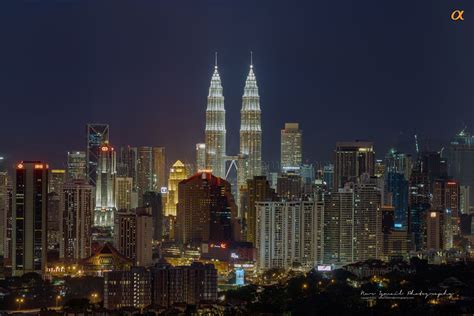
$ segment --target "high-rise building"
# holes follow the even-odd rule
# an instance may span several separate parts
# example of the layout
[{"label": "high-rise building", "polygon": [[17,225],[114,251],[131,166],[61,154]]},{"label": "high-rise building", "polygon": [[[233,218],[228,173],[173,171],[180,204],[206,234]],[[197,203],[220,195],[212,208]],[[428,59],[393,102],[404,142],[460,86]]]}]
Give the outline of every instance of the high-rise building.
[{"label": "high-rise building", "polygon": [[385,157],[385,164],[386,172],[399,173],[404,175],[405,180],[409,180],[410,178],[412,168],[413,164],[412,160],[411,155],[397,152],[394,148],[391,148]]},{"label": "high-rise building", "polygon": [[110,310],[118,310],[124,308],[128,308],[143,309],[152,304],[151,295],[152,291],[151,286],[151,273],[143,267],[133,267],[128,271],[114,271],[106,272],[104,276],[104,307]]},{"label": "high-rise building", "polygon": [[300,166],[302,163],[302,132],[299,128],[299,123],[285,123],[285,128],[281,130],[281,168],[282,172],[299,170]]},{"label": "high-rise building", "polygon": [[50,169],[49,171],[48,184],[48,192],[51,193],[53,192],[59,194],[62,192],[62,188],[67,179],[66,176],[66,170],[62,169]]},{"label": "high-rise building", "polygon": [[313,201],[301,201],[279,202],[276,201],[272,202],[256,202],[257,216],[256,242],[257,254],[257,266],[260,271],[276,268],[288,269],[297,263],[301,264],[307,268],[314,267],[316,260],[315,233],[316,231],[315,227],[316,217],[315,206]]},{"label": "high-rise building", "polygon": [[55,250],[59,249],[60,242],[62,237],[60,234],[61,216],[61,202],[60,204],[61,196],[61,192],[55,193],[57,192],[48,193],[47,199],[48,203],[47,225],[48,229],[47,234],[47,242],[49,250]]},{"label": "high-rise building", "polygon": [[425,223],[424,224],[426,233],[425,240],[424,238],[425,243],[424,248],[431,251],[438,251],[443,249],[442,246],[442,222],[440,212],[433,211],[425,212],[424,219]]},{"label": "high-rise building", "polygon": [[145,208],[151,208],[151,212],[153,220],[153,239],[157,241],[162,240],[163,234],[163,214],[162,195],[158,192],[150,191],[145,193],[143,199],[143,203]]},{"label": "high-rise building", "polygon": [[386,189],[390,194],[388,201],[388,203],[394,207],[394,228],[407,230],[408,220],[409,182],[405,177],[404,173],[400,173],[395,171],[388,171],[385,175],[385,185]]},{"label": "high-rise building", "polygon": [[231,190],[230,184],[221,178],[216,177],[212,174],[208,172],[201,172],[179,183],[178,187],[179,195],[178,193],[177,225],[178,231],[176,240],[184,244],[190,243],[213,242],[219,242],[240,240],[240,226],[237,221],[237,208]]},{"label": "high-rise building", "polygon": [[326,184],[327,187],[331,189],[334,187],[334,165],[332,164],[328,164],[323,167],[323,179]]},{"label": "high-rise building", "polygon": [[207,101],[205,135],[205,153],[206,169],[211,170],[215,176],[223,178],[225,177],[226,145],[226,130],[225,111],[223,90],[217,64],[217,56],[216,58],[216,62],[211,80]]},{"label": "high-rise building", "polygon": [[161,188],[166,186],[167,181],[166,174],[166,160],[165,147],[152,147],[153,170],[153,191],[160,192]]},{"label": "high-rise building", "polygon": [[97,171],[99,158],[101,154],[101,148],[103,144],[109,142],[109,124],[87,124],[86,128],[87,130],[87,149],[86,153],[87,169],[87,177],[90,183],[95,186],[98,173]]},{"label": "high-rise building", "polygon": [[178,202],[179,197],[178,188],[178,184],[182,181],[188,178],[188,175],[184,164],[178,159],[173,165],[169,172],[168,189],[168,197],[165,212],[165,216],[176,216],[176,206]]},{"label": "high-rise building", "polygon": [[149,191],[153,191],[153,182],[154,178],[153,167],[153,147],[144,146],[142,147],[138,147],[137,172],[137,183],[138,205],[142,207],[143,196],[145,192]]},{"label": "high-rise building", "polygon": [[152,271],[153,279],[153,303],[157,306],[168,307],[172,306],[176,303],[197,304],[202,301],[209,302],[213,302],[217,301],[217,271],[213,264],[205,264],[198,262],[194,262],[189,266],[172,266],[166,263],[162,263],[154,267]]},{"label": "high-rise building", "polygon": [[137,191],[137,176],[138,152],[137,147],[125,146],[124,147],[120,147],[120,151],[117,160],[117,176],[122,177],[129,177],[133,179],[133,183],[132,185],[133,191]]},{"label": "high-rise building", "polygon": [[276,200],[276,195],[275,190],[270,187],[270,185],[265,176],[256,176],[252,179],[247,180],[247,188],[245,196],[245,201],[241,202],[243,216],[245,220],[245,240],[255,245],[256,241],[257,227],[256,229],[257,219],[256,206],[256,202],[263,202],[272,201]]},{"label": "high-rise building", "polygon": [[8,173],[5,171],[0,171],[0,240],[1,238],[0,245],[0,257],[8,257],[7,251],[8,247],[6,247],[7,234],[7,230],[9,218],[8,214],[9,210],[8,195]]},{"label": "high-rise building", "polygon": [[349,264],[355,262],[356,250],[356,242],[354,234],[355,199],[354,190],[347,185],[336,192],[327,193],[324,199],[324,229],[322,259],[323,263],[341,265]]},{"label": "high-rise building", "polygon": [[60,241],[60,257],[68,262],[76,262],[81,259],[88,258],[91,254],[91,240],[93,220],[93,209],[94,195],[93,197],[94,188],[83,179],[77,179],[65,184],[62,191],[60,210],[61,210]]},{"label": "high-rise building", "polygon": [[300,175],[292,173],[285,173],[278,176],[277,183],[277,193],[279,197],[291,200],[292,199],[297,199],[301,197],[302,193],[302,180]]},{"label": "high-rise building", "polygon": [[356,250],[355,261],[364,261],[370,259],[379,259],[382,255],[382,214],[381,210],[382,202],[382,193],[375,178],[363,177],[360,182],[355,185],[354,190],[354,235],[356,242]]},{"label": "high-rise building", "polygon": [[359,177],[364,174],[368,174],[370,176],[374,176],[375,172],[375,154],[372,142],[358,141],[352,142],[337,142],[335,153],[334,176],[334,191],[344,186],[346,182],[352,182],[356,183]]},{"label": "high-rise building", "polygon": [[261,119],[260,98],[256,78],[253,69],[253,62],[251,61],[249,73],[247,77],[242,100],[241,116],[240,135],[240,154],[245,162],[238,165],[242,170],[239,169],[239,186],[246,186],[246,179],[253,179],[254,176],[262,175],[262,138]]},{"label": "high-rise building", "polygon": [[114,192],[115,209],[120,210],[130,210],[132,207],[132,198],[133,178],[129,177],[115,177]]},{"label": "high-rise building", "polygon": [[99,158],[97,161],[96,191],[96,198],[94,220],[94,225],[97,226],[108,227],[112,228],[114,224],[115,201],[114,200],[114,181],[116,174],[116,154],[114,148],[110,146],[108,142],[104,142],[100,148]]},{"label": "high-rise building", "polygon": [[87,165],[86,152],[82,151],[67,152],[67,178],[70,180],[83,179],[87,179]]},{"label": "high-rise building", "polygon": [[153,265],[153,261],[152,257],[153,253],[152,245],[154,229],[152,211],[152,209],[143,207],[141,208],[137,208],[136,213],[136,265],[148,267]]},{"label": "high-rise building", "polygon": [[15,172],[15,177],[13,189],[13,210],[12,215],[13,219],[12,236],[12,271],[14,276],[20,276],[25,273],[32,272],[41,273],[46,269],[47,251],[47,196],[48,174],[48,165],[39,161],[25,161],[17,164]]},{"label": "high-rise building", "polygon": [[206,168],[206,144],[204,143],[199,143],[197,144],[196,145],[196,172],[204,171]]},{"label": "high-rise building", "polygon": [[124,256],[133,260],[136,266],[151,266],[153,262],[152,259],[153,219],[151,212],[151,209],[140,207],[133,211],[125,212],[117,212],[115,223],[115,243],[119,252]]},{"label": "high-rise building", "polygon": [[469,186],[470,191],[469,194],[470,198],[469,205],[474,206],[474,136],[464,129],[461,132],[454,136],[449,145],[444,151],[443,153],[447,159],[449,176],[459,181],[460,185]]}]

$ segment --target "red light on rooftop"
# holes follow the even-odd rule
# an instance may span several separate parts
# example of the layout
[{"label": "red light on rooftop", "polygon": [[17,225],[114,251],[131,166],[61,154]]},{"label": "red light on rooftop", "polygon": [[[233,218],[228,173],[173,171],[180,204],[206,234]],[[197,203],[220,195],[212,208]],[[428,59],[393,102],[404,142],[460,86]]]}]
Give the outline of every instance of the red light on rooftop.
[{"label": "red light on rooftop", "polygon": [[221,245],[221,248],[225,249],[227,246],[225,243],[221,243],[220,247]]},{"label": "red light on rooftop", "polygon": [[34,168],[37,169],[43,169],[44,165],[43,167],[43,164],[35,164]]},{"label": "red light on rooftop", "polygon": [[447,182],[448,185],[455,185],[458,183],[454,182],[450,181],[452,182]]},{"label": "red light on rooftop", "polygon": [[21,163],[17,165],[17,169],[23,169],[24,167],[25,166]]},{"label": "red light on rooftop", "polygon": [[100,149],[105,152],[109,150],[109,148],[105,146],[104,146]]}]

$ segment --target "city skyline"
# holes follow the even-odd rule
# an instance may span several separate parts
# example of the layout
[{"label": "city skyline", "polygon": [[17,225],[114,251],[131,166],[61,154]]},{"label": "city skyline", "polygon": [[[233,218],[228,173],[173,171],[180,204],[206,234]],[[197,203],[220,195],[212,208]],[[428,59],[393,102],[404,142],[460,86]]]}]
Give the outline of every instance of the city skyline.
[{"label": "city skyline", "polygon": [[[253,3],[239,6],[228,3],[214,5],[211,0],[198,5],[191,3],[178,11],[175,4],[140,3],[134,7],[140,17],[124,21],[120,18],[130,8],[125,4],[116,5],[116,12],[104,11],[100,4],[92,4],[97,16],[89,19],[95,27],[77,28],[75,23],[86,17],[84,9],[72,12],[67,4],[45,4],[42,11],[23,4],[6,4],[2,21],[3,30],[13,30],[5,38],[5,48],[0,54],[2,65],[0,79],[4,92],[0,101],[0,106],[13,116],[2,127],[0,138],[3,154],[15,161],[25,159],[40,159],[60,168],[66,151],[84,150],[83,126],[88,123],[109,123],[112,131],[111,142],[116,145],[161,146],[168,148],[170,162],[178,159],[193,160],[194,144],[204,141],[204,115],[211,67],[214,63],[214,52],[218,50],[221,75],[226,92],[228,152],[238,152],[239,111],[250,51],[254,51],[254,62],[257,69],[262,108],[263,156],[267,161],[279,161],[278,133],[285,122],[299,122],[305,132],[304,159],[330,161],[334,142],[349,139],[366,139],[374,141],[378,156],[394,146],[403,151],[414,150],[413,133],[433,140],[432,149],[439,150],[447,140],[465,126],[473,128],[470,86],[472,79],[472,30],[469,19],[462,25],[452,23],[448,16],[450,5],[446,3],[432,4],[430,15],[410,14],[425,10],[419,5],[339,2],[330,8],[324,3],[303,2],[300,6],[288,6],[282,1],[272,2],[270,7]],[[323,27],[333,19],[329,13],[334,10],[340,15],[335,28]],[[170,37],[163,28],[162,19],[177,31]],[[21,116],[28,123],[20,129],[16,128]],[[232,14],[245,19],[233,24]],[[59,22],[65,32],[53,31]],[[178,131],[172,127],[181,125],[189,127]],[[379,12],[387,12],[382,23]],[[191,24],[194,30],[191,35],[186,31]],[[46,16],[50,24],[39,23]],[[160,8],[171,16],[161,16]],[[14,38],[24,38],[27,46]],[[425,124],[416,122],[421,115]],[[439,118],[440,111],[444,113],[442,123]],[[200,24],[197,16],[206,18]],[[467,1],[464,8],[473,7]],[[124,34],[119,39],[114,32]],[[79,9],[86,7],[77,3]]]}]

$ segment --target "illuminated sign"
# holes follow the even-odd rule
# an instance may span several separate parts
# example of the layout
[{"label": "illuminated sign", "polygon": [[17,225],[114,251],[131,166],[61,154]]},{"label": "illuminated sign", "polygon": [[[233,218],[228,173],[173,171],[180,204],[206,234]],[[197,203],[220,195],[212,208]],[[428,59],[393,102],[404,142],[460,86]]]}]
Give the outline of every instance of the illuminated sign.
[{"label": "illuminated sign", "polygon": [[394,226],[396,228],[402,228],[402,224],[398,223],[395,223]]},{"label": "illuminated sign", "polygon": [[231,258],[236,259],[240,258],[239,257],[236,253],[231,253]]},{"label": "illuminated sign", "polygon": [[161,194],[167,194],[168,192],[168,191],[167,187],[161,187]]},{"label": "illuminated sign", "polygon": [[331,271],[332,269],[331,265],[318,265],[317,267],[317,271]]},{"label": "illuminated sign", "polygon": [[235,272],[236,276],[236,280],[235,285],[239,286],[243,286],[245,284],[244,277],[245,271],[242,269],[236,269]]}]

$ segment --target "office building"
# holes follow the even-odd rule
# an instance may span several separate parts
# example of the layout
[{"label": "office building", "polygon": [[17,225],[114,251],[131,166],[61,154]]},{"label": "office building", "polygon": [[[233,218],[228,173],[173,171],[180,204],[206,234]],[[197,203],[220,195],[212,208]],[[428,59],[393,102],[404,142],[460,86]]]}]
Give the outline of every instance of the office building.
[{"label": "office building", "polygon": [[277,193],[279,197],[284,198],[289,200],[293,199],[297,199],[301,197],[302,193],[303,185],[302,181],[301,176],[296,174],[290,173],[285,173],[278,176],[277,183]]},{"label": "office building", "polygon": [[87,163],[86,152],[82,151],[67,152],[67,180],[74,180],[87,179]]},{"label": "office building", "polygon": [[47,196],[48,174],[48,165],[39,161],[25,161],[17,164],[15,172],[15,176],[13,190],[13,208],[12,215],[13,219],[12,232],[12,271],[14,276],[20,276],[25,273],[34,272],[41,274],[45,271],[47,256]]},{"label": "office building", "polygon": [[115,208],[118,210],[130,210],[132,207],[132,200],[133,182],[133,178],[129,177],[115,177],[114,182],[115,180],[114,189],[114,194]]},{"label": "office building", "polygon": [[250,69],[245,84],[242,100],[240,134],[240,148],[238,168],[238,185],[239,189],[245,187],[247,179],[253,179],[254,176],[262,175],[262,136],[261,119],[260,98],[256,78],[253,69],[253,62],[251,61]]},{"label": "office building", "polygon": [[281,130],[281,159],[280,163],[282,172],[293,171],[298,171],[302,162],[302,132],[299,128],[299,123],[285,123],[285,128]]},{"label": "office building", "polygon": [[356,141],[352,142],[337,142],[335,152],[334,175],[334,190],[337,191],[338,189],[344,187],[345,182],[352,182],[356,183],[359,177],[364,174],[368,174],[370,176],[374,176],[375,172],[375,154],[372,142],[360,141]]},{"label": "office building", "polygon": [[98,164],[99,158],[101,154],[101,148],[103,144],[109,142],[109,124],[87,124],[86,128],[87,136],[87,149],[86,153],[87,169],[87,176],[88,180],[91,184],[95,186],[98,173]]},{"label": "office building", "polygon": [[[166,171],[166,156],[165,147],[152,147],[153,181],[153,191],[160,192],[161,188],[166,187],[167,182]],[[139,205],[142,206],[144,205]]]},{"label": "office building", "polygon": [[411,171],[413,166],[412,156],[408,154],[398,152],[392,147],[386,155],[384,163],[386,172],[399,173],[404,175],[405,180],[410,180]]},{"label": "office building", "polygon": [[240,240],[240,226],[237,221],[237,208],[228,182],[215,176],[209,172],[201,172],[179,183],[178,188],[178,193],[177,225],[178,231],[175,239],[184,244],[190,243],[213,242],[237,241]]},{"label": "office building", "polygon": [[388,171],[385,175],[385,186],[386,190],[389,194],[387,204],[394,206],[394,227],[397,229],[407,229],[408,222],[409,192],[409,181],[405,178],[405,174],[394,171]]},{"label": "office building", "polygon": [[68,262],[76,262],[81,259],[88,258],[91,254],[91,241],[93,218],[94,188],[84,179],[77,179],[65,184],[62,192],[60,208],[61,212],[60,217],[60,258]]},{"label": "office building", "polygon": [[117,177],[125,177],[132,178],[132,187],[133,191],[137,191],[137,177],[138,151],[137,147],[125,146],[119,148],[119,153],[117,159]]},{"label": "office building", "polygon": [[97,175],[95,184],[96,188],[96,196],[94,220],[94,225],[97,226],[112,228],[114,224],[115,203],[114,198],[114,180],[116,176],[116,154],[114,148],[110,146],[108,142],[104,142],[100,148],[99,158],[97,162]]},{"label": "office building", "polygon": [[11,226],[11,216],[9,208],[8,183],[8,173],[5,171],[0,171],[0,240],[1,238],[0,245],[0,257],[8,257],[8,247],[6,242],[7,240],[7,234],[9,223]]},{"label": "office building", "polygon": [[178,159],[173,165],[169,172],[168,189],[168,194],[165,212],[165,216],[176,216],[177,209],[176,206],[179,200],[178,185],[180,182],[188,178],[188,174],[186,170],[185,165]]},{"label": "office building", "polygon": [[205,132],[205,155],[206,169],[211,170],[215,176],[225,178],[226,146],[226,130],[225,111],[223,90],[217,64],[217,57],[216,62],[211,80],[207,102]]},{"label": "office building", "polygon": [[196,145],[196,168],[195,172],[197,172],[204,171],[206,168],[206,144],[204,143],[199,143],[197,144]]},{"label": "office building", "polygon": [[66,170],[62,169],[50,169],[49,171],[48,184],[48,192],[51,193],[53,192],[59,194],[62,192],[62,188],[64,184],[67,180]]},{"label": "office building", "polygon": [[160,192],[149,191],[151,192],[145,192],[143,200],[144,207],[151,209],[152,218],[153,224],[153,239],[156,241],[161,241],[163,237],[163,228],[164,222],[162,196]]},{"label": "office building", "polygon": [[137,183],[138,205],[142,207],[144,193],[149,191],[153,191],[154,183],[153,160],[153,148],[147,146],[145,147],[138,147],[137,151],[138,155],[137,162]]}]

